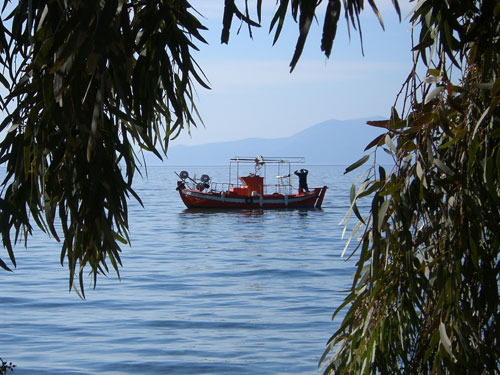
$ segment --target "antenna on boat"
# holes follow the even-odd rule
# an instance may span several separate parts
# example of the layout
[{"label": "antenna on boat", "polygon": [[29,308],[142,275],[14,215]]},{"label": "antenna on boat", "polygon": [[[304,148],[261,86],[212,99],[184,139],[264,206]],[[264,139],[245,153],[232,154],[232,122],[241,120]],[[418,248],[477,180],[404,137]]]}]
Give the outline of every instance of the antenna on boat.
[{"label": "antenna on boat", "polygon": [[254,161],[255,165],[255,175],[257,175],[259,170],[260,170],[265,163],[264,158],[261,156],[257,156]]}]

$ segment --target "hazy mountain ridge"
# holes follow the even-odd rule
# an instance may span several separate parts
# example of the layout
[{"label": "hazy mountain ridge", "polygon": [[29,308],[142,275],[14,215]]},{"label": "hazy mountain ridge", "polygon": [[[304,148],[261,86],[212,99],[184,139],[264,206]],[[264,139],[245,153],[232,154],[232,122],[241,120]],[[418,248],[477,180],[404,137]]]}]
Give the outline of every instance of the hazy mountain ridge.
[{"label": "hazy mountain ridge", "polygon": [[[168,157],[163,163],[170,165],[226,165],[231,157],[238,156],[300,156],[304,156],[307,164],[338,165],[348,165],[359,159],[364,153],[365,147],[378,135],[383,133],[383,129],[366,125],[366,121],[376,119],[372,117],[368,119],[338,120],[331,119],[314,125],[292,136],[272,139],[266,138],[249,138],[235,141],[203,144],[190,146],[173,144],[168,151]],[[390,158],[383,152],[378,152],[378,162],[390,162]],[[148,165],[162,165],[161,161],[148,155],[147,160]]]}]

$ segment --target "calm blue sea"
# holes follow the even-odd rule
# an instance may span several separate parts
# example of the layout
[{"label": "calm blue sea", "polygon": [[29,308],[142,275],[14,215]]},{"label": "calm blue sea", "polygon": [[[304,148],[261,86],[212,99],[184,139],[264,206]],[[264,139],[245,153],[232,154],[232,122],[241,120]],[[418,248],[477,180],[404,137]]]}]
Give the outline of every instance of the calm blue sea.
[{"label": "calm blue sea", "polygon": [[[326,344],[339,322],[331,319],[333,311],[342,301],[354,270],[354,262],[340,257],[344,244],[340,222],[348,208],[350,186],[359,173],[343,175],[344,166],[309,166],[309,186],[329,186],[322,210],[231,211],[186,211],[175,190],[176,178],[174,172],[184,169],[196,174],[209,173],[213,179],[227,180],[228,167],[149,167],[147,178],[135,180],[135,188],[144,201],[145,209],[131,201],[130,218],[132,246],[123,248],[121,282],[113,272],[107,277],[99,277],[96,290],[92,290],[89,279],[84,301],[74,292],[68,293],[67,271],[59,263],[60,244],[38,231],[29,239],[27,248],[17,246],[16,255],[18,266],[12,274],[0,270],[0,357],[17,365],[13,374],[306,374],[318,374],[317,366]],[[7,261],[6,250],[0,249],[2,258]]]}]

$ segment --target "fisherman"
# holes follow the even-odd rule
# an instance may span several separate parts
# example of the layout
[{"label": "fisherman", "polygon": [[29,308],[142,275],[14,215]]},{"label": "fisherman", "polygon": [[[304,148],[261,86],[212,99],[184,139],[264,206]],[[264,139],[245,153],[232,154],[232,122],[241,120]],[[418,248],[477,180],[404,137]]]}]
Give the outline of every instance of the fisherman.
[{"label": "fisherman", "polygon": [[295,170],[294,174],[298,176],[299,180],[299,193],[303,193],[304,191],[309,192],[308,186],[307,183],[307,178],[308,170],[306,169]]}]

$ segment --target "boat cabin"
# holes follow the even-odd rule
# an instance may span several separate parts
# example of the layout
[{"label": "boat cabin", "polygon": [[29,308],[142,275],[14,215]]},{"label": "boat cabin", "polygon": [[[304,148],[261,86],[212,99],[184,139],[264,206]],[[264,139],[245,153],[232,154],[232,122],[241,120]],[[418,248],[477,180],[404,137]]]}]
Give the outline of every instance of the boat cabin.
[{"label": "boat cabin", "polygon": [[260,176],[254,175],[251,175],[243,177],[241,175],[239,178],[243,185],[240,187],[230,187],[230,191],[239,195],[253,196],[262,195],[264,194],[264,178]]}]

